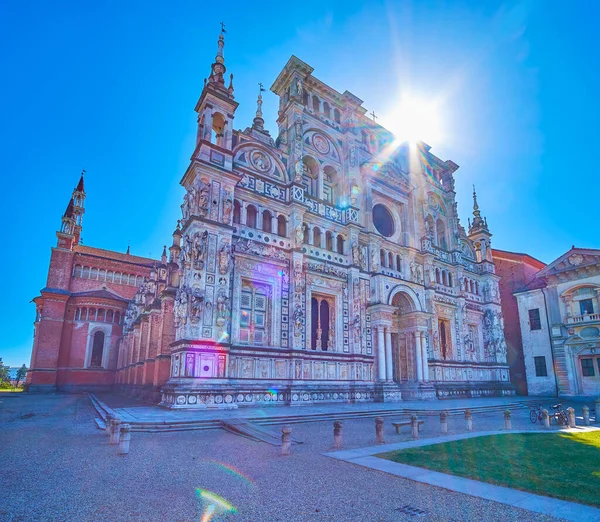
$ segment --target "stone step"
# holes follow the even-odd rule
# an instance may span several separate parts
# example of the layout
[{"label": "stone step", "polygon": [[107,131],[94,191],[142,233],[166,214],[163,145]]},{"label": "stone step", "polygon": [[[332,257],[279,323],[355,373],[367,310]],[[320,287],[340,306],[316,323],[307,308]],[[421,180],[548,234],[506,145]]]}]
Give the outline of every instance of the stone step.
[{"label": "stone step", "polygon": [[[276,446],[282,446],[281,433],[271,430],[269,430],[257,425],[241,419],[235,419],[233,420],[221,421],[222,428],[229,432],[246,437],[252,440],[263,442]],[[302,442],[296,439],[292,438],[292,444],[301,444]]]}]

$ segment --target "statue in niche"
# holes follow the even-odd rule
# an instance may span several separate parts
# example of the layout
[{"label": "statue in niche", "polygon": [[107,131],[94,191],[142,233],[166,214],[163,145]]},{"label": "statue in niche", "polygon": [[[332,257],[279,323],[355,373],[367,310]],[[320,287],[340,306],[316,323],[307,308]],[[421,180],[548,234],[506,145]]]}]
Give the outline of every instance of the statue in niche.
[{"label": "statue in niche", "polygon": [[298,117],[295,121],[295,128],[296,140],[301,141],[303,132],[302,127],[302,121],[301,117]]},{"label": "statue in niche", "polygon": [[193,258],[195,268],[202,269],[204,265],[204,258],[206,251],[208,236],[208,231],[205,230],[203,233],[195,233],[193,240]]},{"label": "statue in niche", "polygon": [[304,165],[302,160],[298,160],[296,163],[295,168],[295,173],[294,182],[297,183],[301,184],[303,180],[302,177],[304,169]]},{"label": "statue in niche", "polygon": [[206,183],[203,179],[199,179],[198,186],[199,184],[198,199],[198,216],[202,217],[206,216],[209,206],[209,193],[210,183]]},{"label": "statue in niche", "polygon": [[303,94],[303,83],[301,79],[297,77],[296,82],[296,88],[297,94],[299,98],[302,98]]},{"label": "statue in niche", "polygon": [[218,293],[216,301],[217,309],[217,318],[225,319],[227,315],[229,299],[224,290],[220,289]]},{"label": "statue in niche", "polygon": [[296,337],[301,336],[302,332],[302,327],[304,315],[300,304],[296,304],[295,306],[293,318],[294,320],[294,333]]},{"label": "statue in niche", "polygon": [[190,211],[189,194],[186,192],[183,203],[181,206],[183,220],[186,221],[189,219],[190,215]]},{"label": "statue in niche", "polygon": [[227,274],[230,268],[231,252],[230,245],[228,241],[222,240],[218,255],[219,265],[219,273],[223,274]]},{"label": "statue in niche", "polygon": [[294,283],[297,291],[303,288],[304,284],[303,283],[303,269],[302,264],[300,261],[296,261],[294,265]]},{"label": "statue in niche", "polygon": [[304,232],[306,228],[306,226],[304,223],[300,223],[296,226],[295,231],[295,241],[296,247],[300,247],[303,245],[304,239]]},{"label": "statue in niche", "polygon": [[296,379],[300,379],[301,377],[301,363],[298,361],[296,361],[295,364],[295,377]]},{"label": "statue in niche", "polygon": [[194,288],[191,293],[190,307],[190,311],[192,318],[192,322],[196,322],[201,318],[203,310],[204,304],[204,294],[200,288]]},{"label": "statue in niche", "polygon": [[226,197],[223,203],[223,223],[226,224],[230,224],[231,220],[231,216],[233,209],[233,204],[232,200],[229,196],[229,193],[226,193]]},{"label": "statue in niche", "polygon": [[354,318],[353,324],[354,342],[356,345],[360,344],[360,336],[361,324],[360,315],[356,314]]},{"label": "statue in niche", "polygon": [[360,265],[360,250],[359,246],[358,241],[354,241],[352,244],[352,256],[353,264],[356,265]]},{"label": "statue in niche", "polygon": [[374,245],[371,248],[371,270],[376,272],[379,268],[378,248]]},{"label": "statue in niche", "polygon": [[186,376],[194,377],[194,354],[187,354],[186,357]]},{"label": "statue in niche", "polygon": [[187,323],[187,317],[188,299],[187,290],[185,286],[178,289],[175,301],[174,308],[174,313],[175,321],[176,325],[183,324]]}]

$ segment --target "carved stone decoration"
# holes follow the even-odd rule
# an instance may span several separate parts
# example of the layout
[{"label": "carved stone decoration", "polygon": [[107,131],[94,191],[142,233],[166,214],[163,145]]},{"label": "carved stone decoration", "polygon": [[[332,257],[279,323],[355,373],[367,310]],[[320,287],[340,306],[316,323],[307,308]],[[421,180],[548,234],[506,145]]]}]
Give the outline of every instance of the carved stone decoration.
[{"label": "carved stone decoration", "polygon": [[357,241],[352,242],[352,260],[354,265],[360,265],[360,252],[359,245]]},{"label": "carved stone decoration", "polygon": [[251,160],[252,164],[258,171],[263,172],[268,172],[271,168],[271,161],[266,154],[261,151],[256,150],[251,153]]},{"label": "carved stone decoration", "polygon": [[190,315],[192,323],[198,323],[202,316],[204,309],[204,293],[199,287],[195,287],[191,290],[190,303]]},{"label": "carved stone decoration", "polygon": [[330,146],[329,142],[325,137],[319,134],[314,133],[312,141],[314,146],[316,150],[322,154],[328,154],[330,150]]},{"label": "carved stone decoration", "polygon": [[217,295],[216,302],[217,318],[225,319],[227,317],[229,308],[229,299],[226,293],[223,289],[220,289]]},{"label": "carved stone decoration", "polygon": [[350,201],[352,206],[356,206],[357,202],[358,195],[360,190],[355,178],[352,178],[350,184]]},{"label": "carved stone decoration", "polygon": [[174,314],[175,326],[177,327],[186,323],[188,316],[188,291],[184,284],[177,291],[175,300],[174,305]]},{"label": "carved stone decoration", "polygon": [[483,323],[484,351],[486,362],[505,362],[507,349],[503,331],[503,320],[501,312],[491,310],[487,309],[484,314]]},{"label": "carved stone decoration", "polygon": [[239,238],[234,245],[235,252],[248,253],[264,257],[269,257],[276,260],[287,261],[288,257],[284,251],[271,245],[266,245],[254,242],[248,239]]},{"label": "carved stone decoration", "polygon": [[379,270],[379,250],[377,246],[373,245],[371,247],[371,271],[375,272]]},{"label": "carved stone decoration", "polygon": [[[356,167],[357,163],[356,154],[356,148],[352,146],[349,150],[349,158],[350,166],[352,167]],[[353,179],[354,183],[355,183],[354,177]]]},{"label": "carved stone decoration", "polygon": [[210,184],[202,179],[199,179],[198,184],[197,209],[198,217],[205,217],[208,212],[210,198],[209,194],[210,188]]}]

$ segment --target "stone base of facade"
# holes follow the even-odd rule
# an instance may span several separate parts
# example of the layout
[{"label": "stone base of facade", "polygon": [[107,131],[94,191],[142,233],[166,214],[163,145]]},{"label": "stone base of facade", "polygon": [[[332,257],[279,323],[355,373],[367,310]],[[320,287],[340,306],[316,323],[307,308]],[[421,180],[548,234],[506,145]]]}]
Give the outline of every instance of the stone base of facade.
[{"label": "stone base of facade", "polygon": [[435,391],[438,399],[467,398],[496,397],[508,397],[517,395],[514,385],[509,382],[455,382],[453,383],[434,383]]},{"label": "stone base of facade", "polygon": [[402,396],[404,400],[433,400],[437,399],[435,386],[428,382],[413,382],[411,383],[404,383],[400,385]]},{"label": "stone base of facade", "polygon": [[397,385],[393,384],[354,381],[334,382],[306,382],[290,381],[282,382],[235,380],[214,380],[208,383],[206,379],[174,379],[163,387],[161,406],[174,409],[194,409],[235,408],[247,406],[295,406],[331,403],[389,402],[401,400],[401,393]]}]

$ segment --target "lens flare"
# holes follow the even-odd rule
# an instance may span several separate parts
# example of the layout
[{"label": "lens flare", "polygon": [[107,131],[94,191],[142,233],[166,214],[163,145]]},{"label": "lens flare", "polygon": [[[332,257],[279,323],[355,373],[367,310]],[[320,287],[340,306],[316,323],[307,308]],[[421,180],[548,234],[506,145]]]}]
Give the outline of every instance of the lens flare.
[{"label": "lens flare", "polygon": [[250,477],[234,466],[217,460],[211,459],[207,459],[203,462],[206,462],[215,466],[226,472],[228,474],[236,478],[238,478],[249,485],[254,487],[255,485],[254,481]]},{"label": "lens flare", "polygon": [[196,491],[197,496],[206,504],[205,510],[201,518],[201,522],[209,522],[215,513],[223,514],[228,513],[237,513],[237,508],[218,495],[210,491],[197,488]]}]

